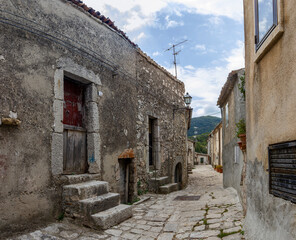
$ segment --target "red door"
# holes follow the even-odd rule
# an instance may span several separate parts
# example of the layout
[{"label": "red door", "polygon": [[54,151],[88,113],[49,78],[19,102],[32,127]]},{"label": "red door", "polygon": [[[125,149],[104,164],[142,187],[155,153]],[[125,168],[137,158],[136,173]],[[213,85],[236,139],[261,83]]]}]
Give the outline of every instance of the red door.
[{"label": "red door", "polygon": [[64,106],[63,113],[64,135],[64,156],[63,169],[65,174],[82,173],[86,172],[87,168],[86,149],[86,133],[84,121],[85,117],[85,110],[84,95],[85,89],[84,85],[77,83],[66,77],[65,76],[64,83]]}]

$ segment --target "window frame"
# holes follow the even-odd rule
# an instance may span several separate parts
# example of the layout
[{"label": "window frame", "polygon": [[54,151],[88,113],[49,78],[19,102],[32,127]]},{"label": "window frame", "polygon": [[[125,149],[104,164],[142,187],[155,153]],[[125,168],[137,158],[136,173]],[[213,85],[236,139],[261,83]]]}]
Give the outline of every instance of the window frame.
[{"label": "window frame", "polygon": [[261,40],[260,42],[259,39],[259,13],[258,0],[254,0],[255,12],[255,37],[256,53],[258,50],[263,44],[276,27],[278,24],[278,0],[272,0],[273,2],[273,24],[270,28],[265,34]]}]

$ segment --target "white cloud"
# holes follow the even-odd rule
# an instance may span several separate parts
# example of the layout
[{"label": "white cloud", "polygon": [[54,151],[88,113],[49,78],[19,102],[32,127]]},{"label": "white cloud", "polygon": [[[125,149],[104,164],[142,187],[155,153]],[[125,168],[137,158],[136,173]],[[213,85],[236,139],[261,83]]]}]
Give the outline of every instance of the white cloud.
[{"label": "white cloud", "polygon": [[169,15],[168,14],[165,18],[166,22],[166,28],[171,28],[179,26],[183,26],[184,24],[184,22],[180,21],[176,22],[178,21],[171,20]]},{"label": "white cloud", "polygon": [[[223,85],[225,82],[229,73],[233,70],[239,69],[244,67],[244,58],[243,43],[239,40],[236,47],[230,51],[229,55],[222,59],[221,65],[217,67],[199,68],[195,68],[190,65],[184,67],[180,66],[178,68],[178,78],[184,82],[186,89],[193,98],[192,104],[190,105],[194,108],[193,117],[200,116],[211,114],[211,115],[220,116],[220,111],[218,107],[216,107],[216,103]],[[173,73],[174,69],[169,70]]]},{"label": "white cloud", "polygon": [[142,32],[132,40],[135,42],[138,42],[142,39],[146,37],[145,33],[143,32]]},{"label": "white cloud", "polygon": [[155,52],[154,53],[153,51],[152,56],[157,56],[161,55],[161,53],[157,51]]},{"label": "white cloud", "polygon": [[185,69],[194,70],[195,69],[192,65],[188,65],[184,67]]},{"label": "white cloud", "polygon": [[237,47],[231,50],[230,55],[225,58],[225,59],[227,62],[227,67],[228,71],[230,71],[234,70],[239,69],[245,66],[244,51],[244,43],[241,41],[237,41]]},{"label": "white cloud", "polygon": [[[133,31],[145,25],[152,25],[155,18],[156,13],[165,10],[172,8],[171,10],[177,15],[181,16],[183,11],[205,15],[211,15],[214,17],[227,17],[236,21],[242,22],[243,18],[243,7],[242,0],[213,0],[209,1],[199,0],[145,0],[138,1],[132,0],[110,0],[106,1],[88,0],[83,0],[87,5],[99,11],[114,20],[115,20],[119,27],[126,31]],[[121,13],[119,19],[115,19],[113,11],[108,11],[108,6],[114,8]]]},{"label": "white cloud", "polygon": [[217,16],[212,16],[214,17],[210,17],[209,20],[210,24],[213,25],[219,25],[223,23],[223,19],[222,21],[221,17]]},{"label": "white cloud", "polygon": [[203,43],[202,45],[198,44],[196,45],[195,45],[194,49],[196,50],[205,51],[206,49],[206,47]]}]

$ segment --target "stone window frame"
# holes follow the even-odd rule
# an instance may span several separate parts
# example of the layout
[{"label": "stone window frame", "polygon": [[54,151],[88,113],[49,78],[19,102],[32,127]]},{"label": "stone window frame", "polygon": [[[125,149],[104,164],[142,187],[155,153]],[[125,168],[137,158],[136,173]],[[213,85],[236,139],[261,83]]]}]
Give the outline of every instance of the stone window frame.
[{"label": "stone window frame", "polygon": [[98,93],[101,83],[100,77],[90,70],[82,66],[75,63],[70,59],[62,59],[64,58],[58,60],[54,76],[54,94],[53,109],[54,121],[52,137],[51,162],[51,168],[53,176],[62,175],[63,173],[63,133],[64,129],[63,122],[64,83],[64,75],[80,83],[86,84],[86,90],[85,94],[87,113],[86,123],[87,137],[87,158],[89,167],[88,169],[88,173],[95,173],[100,174],[101,166],[100,144],[99,127],[99,119],[98,106],[97,106],[99,94]]},{"label": "stone window frame", "polygon": [[277,42],[283,34],[284,32],[284,13],[283,0],[273,0],[274,2],[274,7],[275,7],[277,11],[273,13],[275,17],[276,15],[277,24],[272,27],[267,33],[260,43],[257,43],[258,30],[257,24],[259,20],[258,17],[258,0],[254,0],[254,17],[255,35],[254,39],[255,51],[255,55],[254,62],[256,63],[260,62],[260,61],[264,56]]}]

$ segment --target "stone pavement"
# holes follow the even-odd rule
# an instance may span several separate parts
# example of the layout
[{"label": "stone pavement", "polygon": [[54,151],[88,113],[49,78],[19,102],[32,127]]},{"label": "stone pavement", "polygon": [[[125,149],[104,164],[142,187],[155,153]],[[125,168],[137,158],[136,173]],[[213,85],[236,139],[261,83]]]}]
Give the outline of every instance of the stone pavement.
[{"label": "stone pavement", "polygon": [[223,189],[222,184],[222,174],[215,172],[210,165],[198,166],[193,170],[193,174],[189,178],[189,186],[184,190],[165,195],[148,194],[144,196],[151,196],[150,200],[134,206],[133,210],[134,216],[118,225],[102,232],[71,224],[65,220],[61,223],[54,223],[45,228],[12,239],[32,239],[55,240],[66,239],[85,240],[106,239],[115,240],[119,239],[168,240],[179,239],[236,240],[245,239],[242,227],[243,223],[243,217],[242,208],[240,204],[235,190],[231,188]]}]

